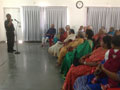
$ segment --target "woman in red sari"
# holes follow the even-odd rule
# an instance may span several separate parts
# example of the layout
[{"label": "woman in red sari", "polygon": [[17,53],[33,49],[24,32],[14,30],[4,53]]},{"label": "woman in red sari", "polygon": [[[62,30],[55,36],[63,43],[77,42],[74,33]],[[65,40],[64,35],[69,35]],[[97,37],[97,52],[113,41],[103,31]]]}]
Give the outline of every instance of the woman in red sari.
[{"label": "woman in red sari", "polygon": [[[68,73],[67,74],[63,87],[63,90],[73,90],[73,86],[76,79],[81,76],[83,75],[87,75],[91,73],[91,72],[95,72],[94,71],[97,66],[104,58],[105,54],[109,48],[111,48],[110,44],[111,46],[111,37],[109,36],[105,36],[102,41],[101,46],[103,46],[95,50],[90,54],[92,55],[87,55],[83,57],[80,61],[81,61],[81,65],[80,65],[76,67],[72,65]],[[82,63],[83,60],[85,63]]]},{"label": "woman in red sari", "polygon": [[58,37],[60,37],[58,42],[54,45],[50,47],[49,46],[48,52],[54,56],[58,56],[59,49],[64,45],[59,44],[59,42],[62,42],[66,39],[67,35],[67,31],[65,32],[66,31],[62,28],[59,28],[59,32],[60,36]]}]

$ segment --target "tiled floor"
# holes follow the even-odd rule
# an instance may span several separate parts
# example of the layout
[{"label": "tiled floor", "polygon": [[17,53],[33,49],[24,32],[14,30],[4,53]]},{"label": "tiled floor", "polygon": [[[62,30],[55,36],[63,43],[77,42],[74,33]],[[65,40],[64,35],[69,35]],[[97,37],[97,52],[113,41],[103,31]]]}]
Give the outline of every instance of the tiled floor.
[{"label": "tiled floor", "polygon": [[63,81],[59,72],[60,71],[59,68],[56,67],[56,58],[49,55],[47,51],[47,48],[41,48],[39,43],[24,43],[26,44],[19,45],[19,47],[21,54],[19,55],[12,54],[8,54],[6,48],[7,47],[6,44],[0,44],[0,90],[61,90],[61,87],[63,83]]}]

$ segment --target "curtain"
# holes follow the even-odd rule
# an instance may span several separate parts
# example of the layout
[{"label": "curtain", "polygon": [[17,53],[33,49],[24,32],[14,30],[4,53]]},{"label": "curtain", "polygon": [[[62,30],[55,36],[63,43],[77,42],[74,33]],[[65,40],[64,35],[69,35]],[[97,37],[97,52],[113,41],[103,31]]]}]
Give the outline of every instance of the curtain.
[{"label": "curtain", "polygon": [[67,22],[67,7],[57,7],[53,6],[55,7],[50,6],[52,7],[47,7],[46,14],[47,30],[49,27],[50,29],[50,25],[53,24],[55,25],[55,27],[57,30],[57,32],[59,28],[62,27],[64,28],[66,26]]},{"label": "curtain", "polygon": [[108,33],[110,27],[114,27],[115,29],[119,29],[120,27],[120,8],[115,8],[105,7],[101,8],[103,7],[89,7],[88,10],[88,15],[87,13],[88,18],[87,16],[88,20],[87,25],[92,25],[93,27],[94,32],[97,33],[98,33],[99,30],[103,25],[106,29]]},{"label": "curtain", "polygon": [[43,36],[44,36],[47,31],[50,27],[51,24],[54,24],[56,29],[59,30],[57,29],[61,27],[65,27],[65,26],[67,22],[67,7],[46,7],[30,6],[26,6],[22,7],[23,9],[23,29],[24,41],[41,41],[42,37]]},{"label": "curtain", "polygon": [[23,29],[24,37],[24,41],[40,41],[41,40],[41,36],[44,32],[45,26],[45,22],[44,18],[46,18],[45,14],[45,10],[46,8],[34,6],[30,7],[32,6],[28,7],[27,5],[27,7],[23,7]]}]

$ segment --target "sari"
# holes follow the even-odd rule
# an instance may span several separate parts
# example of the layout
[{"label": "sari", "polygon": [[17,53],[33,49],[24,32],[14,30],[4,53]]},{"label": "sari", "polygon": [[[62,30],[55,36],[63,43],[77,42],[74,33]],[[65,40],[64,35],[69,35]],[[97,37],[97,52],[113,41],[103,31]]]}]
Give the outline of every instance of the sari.
[{"label": "sari", "polygon": [[[96,83],[93,84],[92,81],[95,77],[95,75],[93,74],[88,75],[80,77],[76,80],[74,86],[74,90],[102,90],[101,88],[105,87],[106,88],[114,88],[119,87],[119,81],[116,81],[110,78],[106,75],[103,73],[102,72],[99,76],[99,78],[96,82]],[[112,49],[111,49],[109,53],[109,57],[107,61],[105,62],[104,67],[106,69],[110,71],[111,72],[117,73],[117,74],[120,78],[120,72],[119,74],[120,68],[120,50],[116,52]]]},{"label": "sari", "polygon": [[[95,76],[96,75],[92,74],[88,75],[82,76],[78,78],[77,79],[74,84],[74,87],[73,85],[74,90],[102,90],[100,84],[100,81],[102,85],[104,85],[108,83],[107,80],[109,79],[107,77],[100,79],[98,79],[98,81],[99,83],[96,83],[92,84],[91,82]],[[105,88],[105,90],[106,90],[106,89]]]},{"label": "sari", "polygon": [[68,43],[68,44],[61,48],[58,58],[58,63],[61,64],[63,60],[64,57],[68,51],[69,48],[73,48],[74,49],[75,48],[80,44],[84,42],[84,39],[80,38],[77,38],[73,41]]},{"label": "sari", "polygon": [[[92,67],[85,65],[80,65],[76,67],[73,65],[72,65],[68,72],[65,80],[64,84],[63,88],[64,86],[64,90],[73,90],[73,86],[76,79],[81,76],[83,75],[87,75],[91,73],[92,72],[94,72],[96,67]],[[98,61],[96,62],[103,60],[106,52],[107,52],[107,50],[101,47],[99,47],[99,48],[93,51],[90,57],[85,59],[86,62],[95,62]]]},{"label": "sari", "polygon": [[61,73],[64,74],[65,77],[69,69],[73,63],[73,62],[75,58],[75,56],[79,59],[83,56],[88,54],[92,52],[92,50],[93,44],[90,44],[94,42],[91,41],[90,43],[90,40],[85,40],[84,43],[80,44],[77,48],[70,52],[68,52],[64,58],[63,62],[61,66]]},{"label": "sari", "polygon": [[[106,69],[110,71],[110,72],[114,72],[115,73],[119,71],[120,67],[120,51],[119,49],[116,53],[114,49],[111,49],[109,53],[109,59],[105,62],[104,67]],[[110,78],[108,78],[108,82],[111,87],[115,87],[118,86],[119,82],[117,82],[113,80]]]},{"label": "sari", "polygon": [[62,48],[63,45],[61,44],[59,44],[59,42],[63,42],[66,38],[67,36],[67,32],[64,32],[64,34],[61,34],[60,37],[59,41],[55,42],[57,43],[53,45],[54,46],[49,47],[48,52],[54,56],[58,56],[60,48]]},{"label": "sari", "polygon": [[94,42],[94,49],[98,49],[96,48],[100,47],[100,43],[105,35],[106,34],[102,34],[100,35],[99,33],[93,36]]},{"label": "sari", "polygon": [[101,34],[97,34],[93,36],[93,38],[96,42],[98,39],[101,41],[105,35],[106,34],[103,34],[99,35]]},{"label": "sari", "polygon": [[54,44],[56,44],[58,40],[59,42],[60,38],[60,34],[56,35],[55,35],[53,39]]}]

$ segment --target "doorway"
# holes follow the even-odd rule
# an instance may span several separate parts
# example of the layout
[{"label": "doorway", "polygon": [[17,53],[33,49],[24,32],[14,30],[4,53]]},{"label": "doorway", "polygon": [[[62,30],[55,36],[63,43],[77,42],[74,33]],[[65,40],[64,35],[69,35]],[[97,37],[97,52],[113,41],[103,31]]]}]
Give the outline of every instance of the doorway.
[{"label": "doorway", "polygon": [[[4,11],[4,18],[6,21],[6,14],[9,14],[7,13],[11,14],[11,18],[13,19],[13,23],[15,28],[15,34],[17,29],[18,41],[23,41],[23,35],[21,25],[21,15],[20,8],[8,8],[10,7],[6,8],[5,6]],[[14,19],[18,20],[20,23],[18,25],[17,23]]]}]

